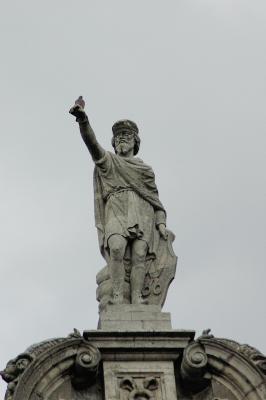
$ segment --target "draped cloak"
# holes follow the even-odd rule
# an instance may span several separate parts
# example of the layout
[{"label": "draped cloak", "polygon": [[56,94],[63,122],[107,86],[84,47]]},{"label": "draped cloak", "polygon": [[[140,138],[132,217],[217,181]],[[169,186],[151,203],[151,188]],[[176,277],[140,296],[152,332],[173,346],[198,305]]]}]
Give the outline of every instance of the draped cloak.
[{"label": "draped cloak", "polygon": [[[98,233],[99,244],[102,255],[106,259],[106,250],[108,250],[108,238],[111,234],[118,233],[130,238],[131,230],[135,232],[140,239],[143,232],[138,236],[138,224],[142,225],[144,232],[149,225],[148,233],[144,233],[148,238],[143,237],[147,241],[148,247],[148,254],[156,258],[156,251],[159,241],[159,235],[156,226],[160,223],[165,223],[166,215],[165,209],[159,199],[157,187],[155,183],[155,176],[152,168],[144,163],[141,159],[136,157],[130,158],[125,158],[110,152],[105,152],[104,156],[99,160],[95,162],[94,176],[93,180],[94,186],[95,223]],[[117,218],[117,215],[129,212],[133,215],[135,211],[136,221],[133,226],[127,226],[123,227],[125,233],[120,233],[123,231],[116,232],[115,228],[116,222],[109,223],[109,218]],[[110,232],[109,225],[114,227],[114,231]],[[127,209],[133,207],[133,211]],[[121,224],[121,218],[117,222]]]}]

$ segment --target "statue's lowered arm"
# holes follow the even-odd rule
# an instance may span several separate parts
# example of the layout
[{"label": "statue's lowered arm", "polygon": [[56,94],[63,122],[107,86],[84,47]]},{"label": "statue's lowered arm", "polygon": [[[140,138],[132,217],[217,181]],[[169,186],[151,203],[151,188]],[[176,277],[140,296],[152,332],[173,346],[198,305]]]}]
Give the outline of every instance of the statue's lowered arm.
[{"label": "statue's lowered arm", "polygon": [[92,127],[91,127],[84,109],[85,103],[81,96],[76,101],[74,106],[70,109],[69,113],[75,116],[76,120],[79,124],[80,132],[84,142],[86,145],[94,161],[101,159],[104,155],[105,151],[102,147],[98,142]]}]

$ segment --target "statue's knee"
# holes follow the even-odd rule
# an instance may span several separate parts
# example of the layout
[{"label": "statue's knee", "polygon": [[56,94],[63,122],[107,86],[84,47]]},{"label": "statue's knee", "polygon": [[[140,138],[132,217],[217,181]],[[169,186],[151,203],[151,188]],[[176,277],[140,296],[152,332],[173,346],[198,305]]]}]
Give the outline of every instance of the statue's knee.
[{"label": "statue's knee", "polygon": [[114,260],[120,261],[123,259],[124,255],[124,251],[125,247],[123,242],[118,238],[112,237],[111,241],[110,239],[109,241],[110,257]]},{"label": "statue's knee", "polygon": [[136,264],[136,262],[140,262],[141,264],[144,260],[145,262],[147,251],[147,246],[145,242],[144,241],[140,241],[135,244],[134,249],[132,253],[132,256]]},{"label": "statue's knee", "polygon": [[114,248],[110,248],[110,255],[112,259],[117,260],[122,260],[123,258],[123,253],[121,248],[119,247],[112,247]]}]

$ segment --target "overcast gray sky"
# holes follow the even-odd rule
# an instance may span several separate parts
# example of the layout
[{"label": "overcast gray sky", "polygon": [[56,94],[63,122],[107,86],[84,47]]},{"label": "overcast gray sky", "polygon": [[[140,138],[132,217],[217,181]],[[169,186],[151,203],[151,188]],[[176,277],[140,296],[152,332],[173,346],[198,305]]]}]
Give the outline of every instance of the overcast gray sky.
[{"label": "overcast gray sky", "polygon": [[[68,110],[76,98],[82,94],[86,101],[86,109],[99,140],[105,148],[111,149],[111,126],[118,118],[130,118],[138,123],[142,140],[140,155],[155,171],[161,199],[168,213],[168,227],[176,233],[175,250],[179,257],[176,278],[170,289],[164,309],[171,312],[173,327],[177,329],[195,329],[199,335],[203,329],[210,327],[215,335],[249,343],[266,352],[265,336],[266,324],[265,299],[266,177],[266,115],[265,111],[266,89],[266,0],[167,0],[57,1],[15,0],[2,3],[0,21],[1,74],[0,167],[1,189],[0,218],[1,274],[0,303],[1,307],[0,356],[1,367],[31,344],[50,337],[65,336],[75,327],[81,330],[97,328],[97,311],[95,275],[105,264],[99,253],[94,223],[92,178],[93,164],[79,136],[78,129]],[[2,397],[7,385],[0,383]]]}]

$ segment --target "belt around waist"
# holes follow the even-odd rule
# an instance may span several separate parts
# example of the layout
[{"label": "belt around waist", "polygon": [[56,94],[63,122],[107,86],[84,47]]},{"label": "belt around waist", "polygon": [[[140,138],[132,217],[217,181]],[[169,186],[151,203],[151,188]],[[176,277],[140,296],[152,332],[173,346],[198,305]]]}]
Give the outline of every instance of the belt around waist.
[{"label": "belt around waist", "polygon": [[115,190],[109,193],[106,197],[106,202],[108,201],[111,196],[121,193],[125,191],[133,191],[133,189],[131,188],[122,188]]}]

